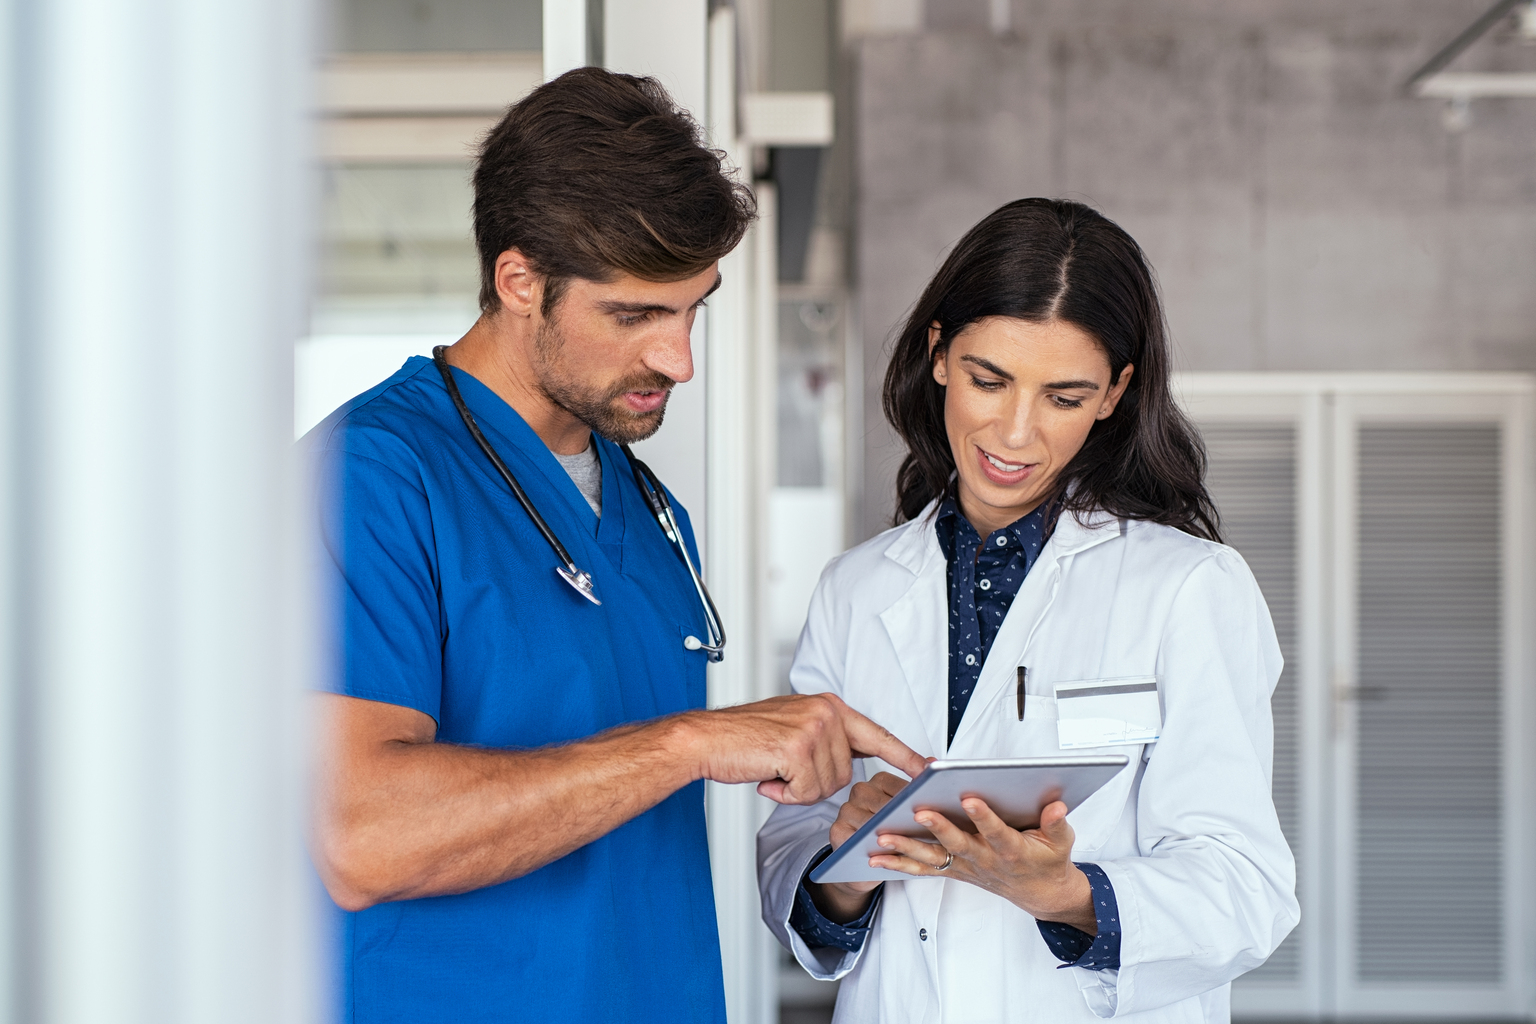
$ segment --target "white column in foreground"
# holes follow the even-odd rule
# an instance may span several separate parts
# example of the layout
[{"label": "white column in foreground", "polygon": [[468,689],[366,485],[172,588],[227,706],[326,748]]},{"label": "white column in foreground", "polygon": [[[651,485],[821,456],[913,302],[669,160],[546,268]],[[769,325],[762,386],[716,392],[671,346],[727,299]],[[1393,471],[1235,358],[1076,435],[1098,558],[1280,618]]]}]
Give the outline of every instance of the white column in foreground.
[{"label": "white column in foreground", "polygon": [[8,79],[17,80],[5,152],[18,214],[0,226],[18,259],[14,315],[6,321],[6,362],[16,369],[4,406],[16,421],[15,465],[2,467],[15,528],[3,539],[19,558],[6,661],[16,666],[17,726],[7,737],[6,772],[19,771],[18,865],[17,1020],[78,1024],[310,1021],[314,963],[302,829],[304,758],[298,727],[305,660],[292,442],[292,347],[302,323],[308,280],[304,252],[310,16],[307,0],[9,0]]}]

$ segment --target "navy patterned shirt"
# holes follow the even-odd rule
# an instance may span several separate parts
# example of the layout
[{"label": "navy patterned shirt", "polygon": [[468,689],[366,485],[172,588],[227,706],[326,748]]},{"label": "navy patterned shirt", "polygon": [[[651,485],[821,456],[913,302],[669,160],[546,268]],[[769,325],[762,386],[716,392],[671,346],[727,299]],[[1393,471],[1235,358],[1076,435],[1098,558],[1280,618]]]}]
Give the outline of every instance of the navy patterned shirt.
[{"label": "navy patterned shirt", "polygon": [[[985,658],[1009,608],[1043,547],[1048,529],[1045,505],[983,539],[962,513],[954,496],[944,499],[936,513],[936,533],[948,563],[949,623],[948,738],[952,741],[976,686]],[[1097,924],[1096,937],[1059,922],[1037,922],[1043,939],[1062,964],[1096,970],[1119,969],[1121,935],[1118,908],[1112,885],[1101,868],[1094,864],[1077,864],[1089,879]],[[789,923],[812,948],[830,947],[852,952],[861,948],[879,902],[878,894],[862,917],[843,926],[828,920],[816,910],[803,875]],[[830,852],[830,846],[807,867],[807,873]]]},{"label": "navy patterned shirt", "polygon": [[1092,970],[1116,970],[1120,967],[1121,930],[1117,902],[1112,885],[1101,867],[1092,863],[1076,863],[1089,880],[1097,925],[1097,934],[1093,936],[1065,923],[1037,921],[1037,925],[1052,954],[1063,961],[1062,967],[1077,966]]},{"label": "navy patterned shirt", "polygon": [[939,505],[936,522],[937,536],[948,562],[949,622],[949,667],[948,740],[952,742],[978,680],[989,648],[1024,580],[1036,560],[1044,543],[1045,505],[986,537],[985,543],[951,496]]},{"label": "navy patterned shirt", "polygon": [[[835,948],[854,953],[862,947],[883,894],[883,885],[876,889],[869,905],[858,918],[843,924],[833,922],[822,914],[816,906],[808,890],[804,876],[796,894],[796,901],[791,911],[789,922],[811,948]],[[811,860],[806,869],[806,875],[830,855],[833,849],[829,843]]]}]

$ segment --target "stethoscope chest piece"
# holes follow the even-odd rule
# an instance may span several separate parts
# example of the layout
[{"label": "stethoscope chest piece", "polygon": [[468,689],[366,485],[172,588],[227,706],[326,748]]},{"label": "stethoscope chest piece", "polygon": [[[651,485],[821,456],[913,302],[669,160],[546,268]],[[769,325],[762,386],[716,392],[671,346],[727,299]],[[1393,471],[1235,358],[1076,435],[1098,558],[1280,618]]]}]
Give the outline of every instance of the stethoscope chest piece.
[{"label": "stethoscope chest piece", "polygon": [[589,573],[578,568],[574,572],[563,566],[555,566],[555,572],[577,592],[593,604],[600,606],[603,602],[595,595],[593,579]]}]

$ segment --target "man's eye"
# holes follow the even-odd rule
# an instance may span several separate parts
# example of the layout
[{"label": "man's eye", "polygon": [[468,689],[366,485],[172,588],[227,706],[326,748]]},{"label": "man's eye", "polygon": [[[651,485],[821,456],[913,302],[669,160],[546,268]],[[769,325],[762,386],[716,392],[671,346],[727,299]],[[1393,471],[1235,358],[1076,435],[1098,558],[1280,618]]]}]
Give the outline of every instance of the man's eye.
[{"label": "man's eye", "polygon": [[627,326],[633,326],[644,322],[648,317],[649,313],[641,313],[639,314],[619,314],[616,319],[620,325]]}]

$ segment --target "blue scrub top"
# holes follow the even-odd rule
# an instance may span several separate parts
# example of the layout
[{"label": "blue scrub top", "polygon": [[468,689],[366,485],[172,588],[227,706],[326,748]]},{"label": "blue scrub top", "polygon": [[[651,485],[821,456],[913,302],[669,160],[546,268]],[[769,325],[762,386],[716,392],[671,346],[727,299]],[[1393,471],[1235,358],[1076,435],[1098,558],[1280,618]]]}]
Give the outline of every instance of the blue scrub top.
[{"label": "blue scrub top", "polygon": [[[581,739],[616,725],[701,707],[705,701],[705,655],[683,649],[684,635],[704,635],[702,613],[685,569],[643,501],[621,450],[600,438],[603,514],[599,520],[550,451],[514,410],[473,377],[456,369],[458,387],[482,429],[580,567],[594,575],[600,608],[579,597],[555,572],[556,557],[464,427],[431,360],[414,356],[393,377],[340,408],[300,442],[317,481],[322,547],[317,556],[336,646],[325,686],[336,693],[414,708],[436,719],[439,742],[524,749]],[[690,785],[606,836],[522,878],[461,895],[393,902],[338,916],[340,1020],[352,1024],[518,1021],[726,1021],[701,784]],[[686,514],[677,509],[690,550],[694,541]]]}]

